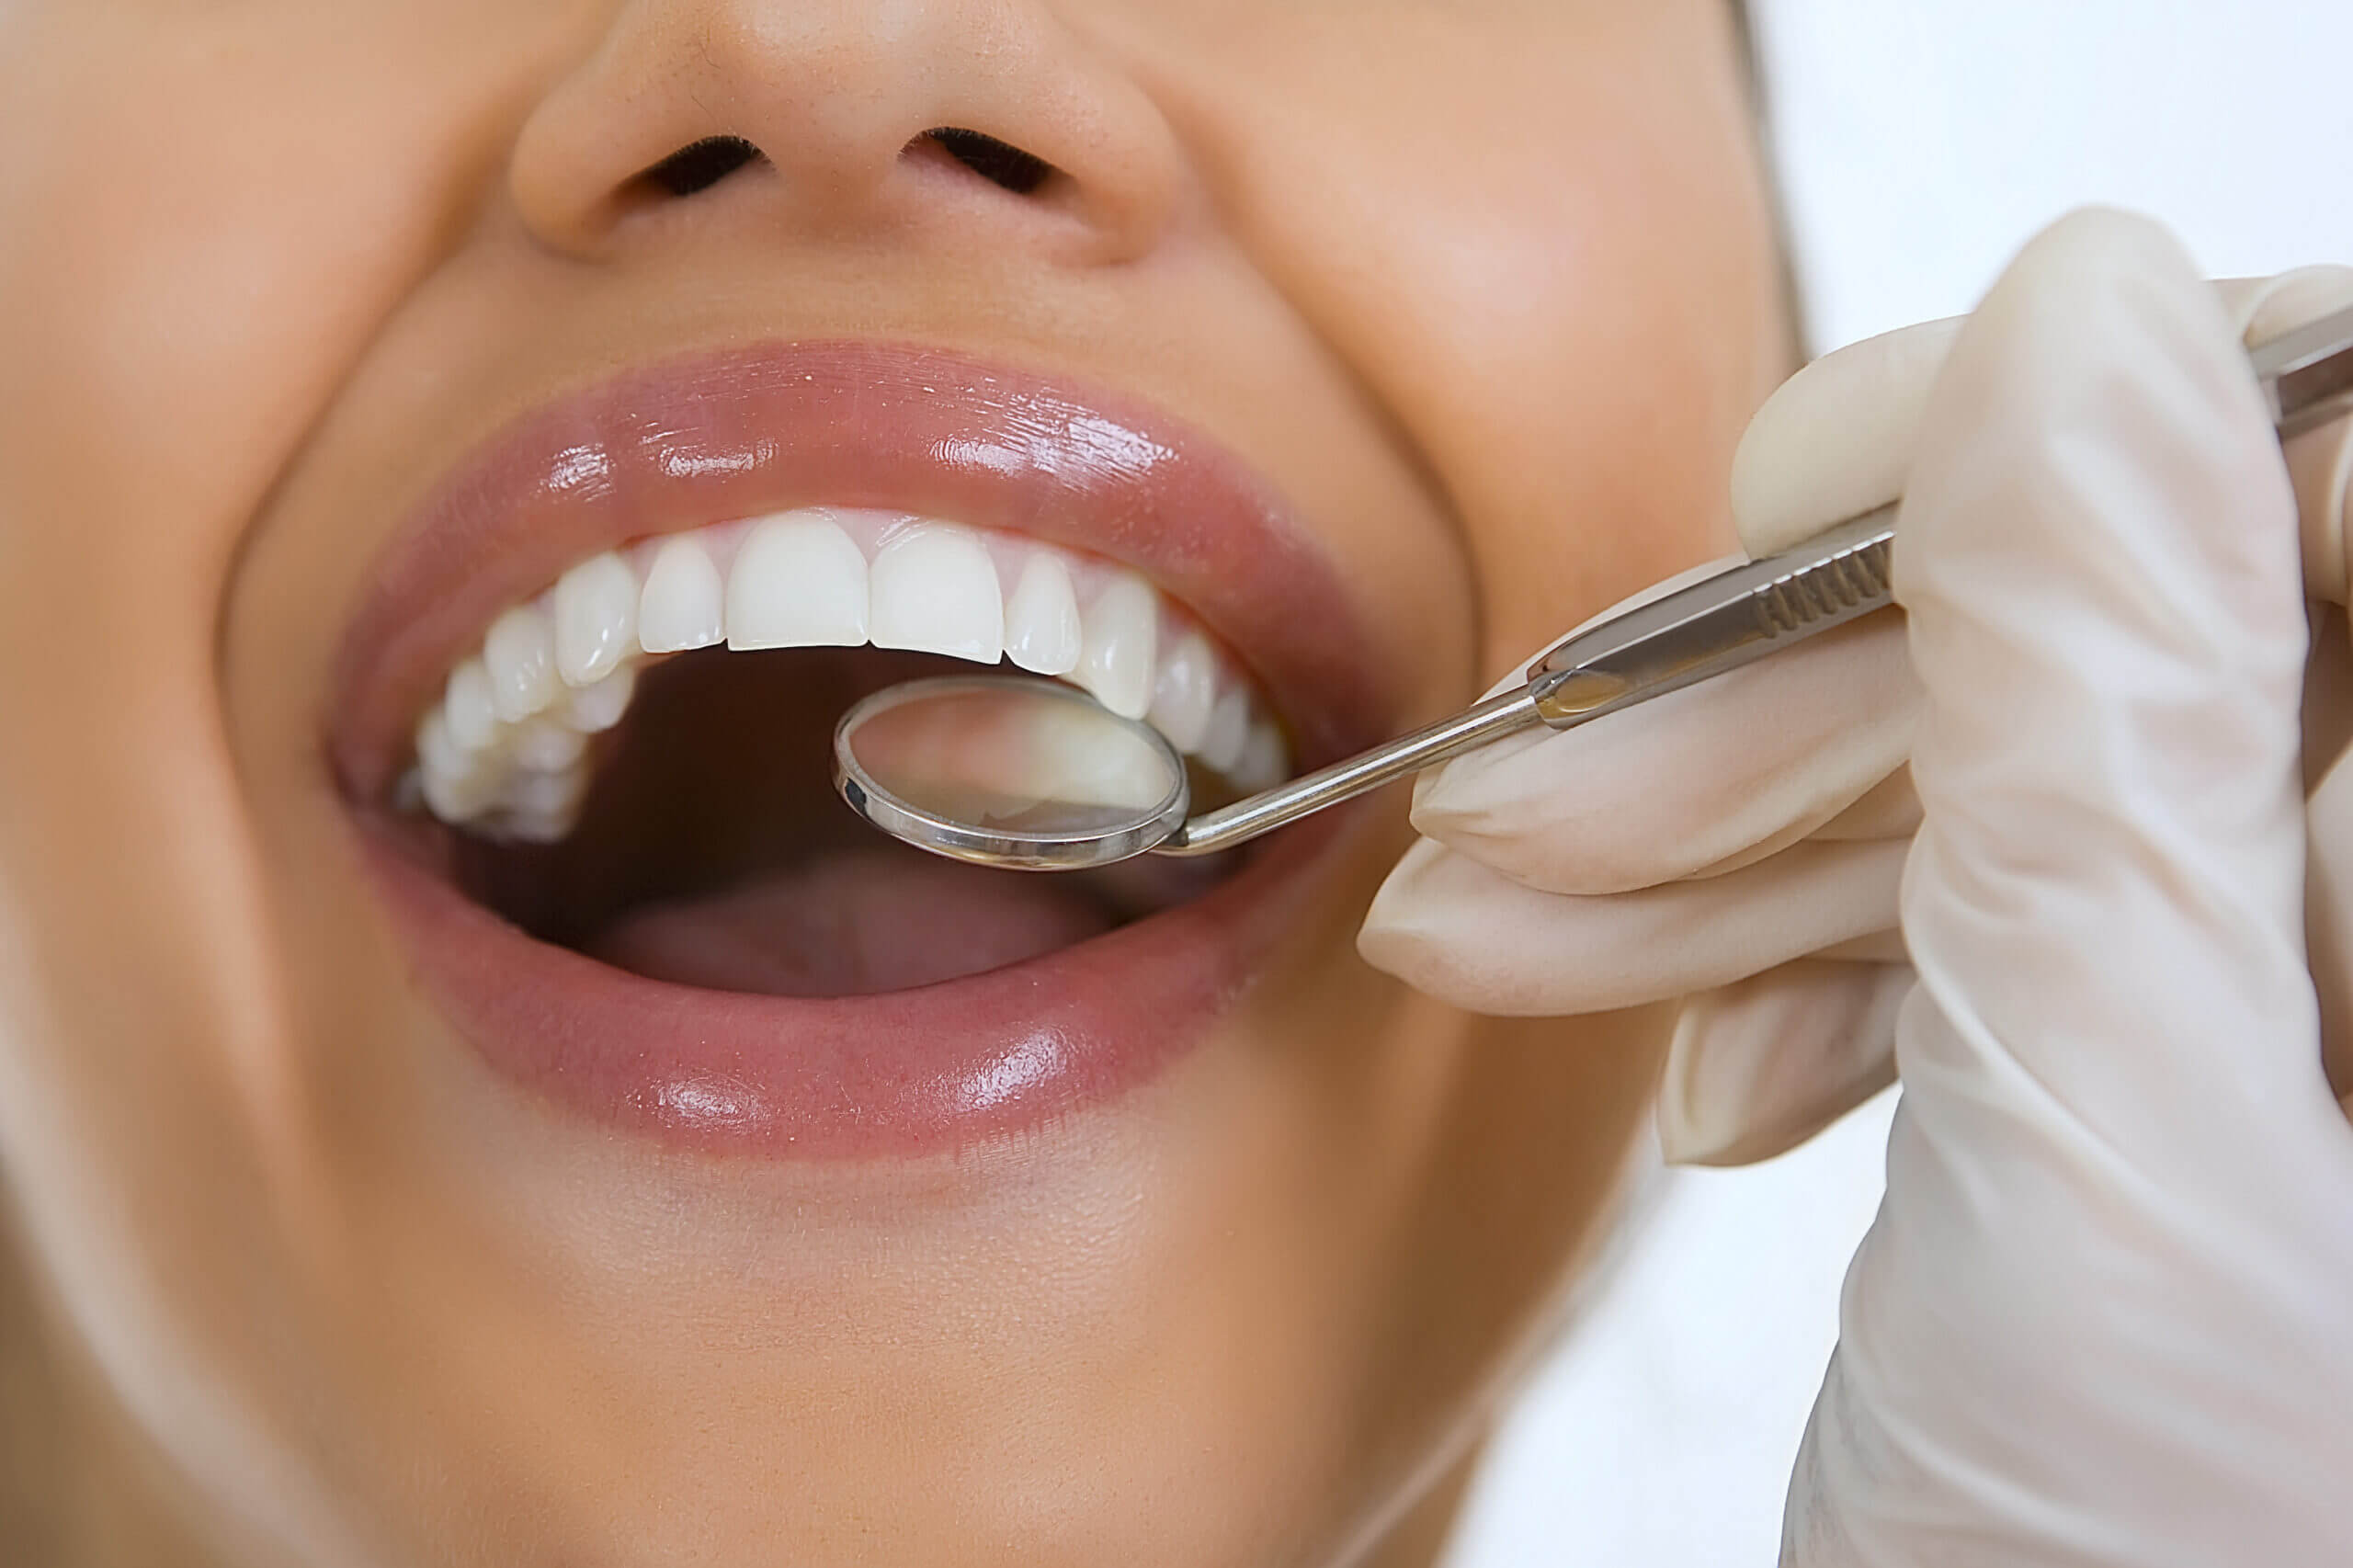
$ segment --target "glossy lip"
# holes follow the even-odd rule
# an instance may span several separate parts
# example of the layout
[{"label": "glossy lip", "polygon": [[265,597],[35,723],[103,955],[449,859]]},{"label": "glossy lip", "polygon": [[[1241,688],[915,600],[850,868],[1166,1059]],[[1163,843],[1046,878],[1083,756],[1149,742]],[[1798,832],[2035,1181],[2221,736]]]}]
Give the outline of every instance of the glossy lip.
[{"label": "glossy lip", "polygon": [[1348,836],[1349,812],[1290,829],[1208,896],[1077,946],[978,976],[880,996],[815,1001],[730,994],[647,980],[531,938],[456,892],[382,801],[418,714],[489,619],[582,558],[625,540],[810,503],[887,507],[1021,532],[1132,565],[1187,605],[1241,657],[1290,725],[1302,762],[1313,765],[1387,733],[1392,702],[1370,639],[1331,565],[1249,469],[1207,438],[1131,403],[938,351],[897,345],[828,343],[735,349],[633,370],[522,418],[442,483],[381,556],[337,658],[328,754],[358,824],[364,859],[413,953],[421,988],[499,1072],[592,1119],[688,1147],[777,1158],[843,1159],[922,1153],[1028,1127],[1124,1091],[1200,1041],[1285,946]]}]

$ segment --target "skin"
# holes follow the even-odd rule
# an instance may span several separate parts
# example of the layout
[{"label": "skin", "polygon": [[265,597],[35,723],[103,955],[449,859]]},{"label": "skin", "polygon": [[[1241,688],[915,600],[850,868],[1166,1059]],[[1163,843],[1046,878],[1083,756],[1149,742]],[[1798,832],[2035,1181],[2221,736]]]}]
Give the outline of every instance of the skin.
[{"label": "skin", "polygon": [[[0,1557],[54,1562],[1423,1562],[1437,1548],[1483,1416],[1600,1238],[1664,1050],[1663,1014],[1509,1025],[1453,1013],[1369,971],[1352,952],[1358,914],[1406,838],[1401,791],[1356,835],[1330,904],[1211,1042],[1142,1091],[1020,1138],[922,1163],[783,1166],[688,1157],[606,1136],[499,1083],[409,988],[319,754],[330,656],[366,568],[408,503],[503,419],[594,373],[694,345],[870,334],[955,347],[1155,400],[1258,464],[1328,547],[1377,625],[1396,626],[1406,716],[1437,716],[1562,629],[1646,582],[1729,549],[1722,480],[1744,420],[1788,359],[1770,233],[1729,18],[1713,0],[922,0],[759,6],[747,0],[19,0],[0,7],[0,1143],[10,1204]],[[1066,174],[1052,202],[1028,203],[899,150],[933,125],[966,125],[1035,152]],[[670,150],[710,133],[750,138],[774,163],[689,200],[625,211],[613,192]]]}]

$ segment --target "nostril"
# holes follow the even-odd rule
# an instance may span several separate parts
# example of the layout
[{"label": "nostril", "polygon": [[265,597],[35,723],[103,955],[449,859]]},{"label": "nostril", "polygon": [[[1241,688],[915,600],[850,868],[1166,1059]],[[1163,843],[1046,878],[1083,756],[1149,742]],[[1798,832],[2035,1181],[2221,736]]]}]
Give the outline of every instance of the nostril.
[{"label": "nostril", "polygon": [[688,197],[712,187],[738,170],[765,157],[758,147],[739,136],[708,136],[677,150],[640,174],[635,183],[652,186],[673,197]]},{"label": "nostril", "polygon": [[1059,172],[1053,165],[1021,149],[983,133],[961,128],[943,127],[926,131],[915,142],[930,141],[972,172],[1017,195],[1031,195]]}]

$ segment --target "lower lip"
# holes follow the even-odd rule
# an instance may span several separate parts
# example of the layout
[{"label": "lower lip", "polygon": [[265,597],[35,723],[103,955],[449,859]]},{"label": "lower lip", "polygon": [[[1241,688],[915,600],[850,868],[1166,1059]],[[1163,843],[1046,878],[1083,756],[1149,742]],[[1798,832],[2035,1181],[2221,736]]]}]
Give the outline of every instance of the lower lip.
[{"label": "lower lip", "polygon": [[362,822],[363,856],[411,949],[426,995],[499,1073],[582,1117],[676,1147],[777,1160],[904,1158],[962,1148],[1109,1100],[1142,1084],[1203,1042],[1272,963],[1287,935],[1299,930],[1345,839],[1346,809],[1287,830],[1208,895],[1077,946],[980,975],[886,995],[813,1000],[725,993],[653,981],[529,937],[406,854],[392,824]]}]

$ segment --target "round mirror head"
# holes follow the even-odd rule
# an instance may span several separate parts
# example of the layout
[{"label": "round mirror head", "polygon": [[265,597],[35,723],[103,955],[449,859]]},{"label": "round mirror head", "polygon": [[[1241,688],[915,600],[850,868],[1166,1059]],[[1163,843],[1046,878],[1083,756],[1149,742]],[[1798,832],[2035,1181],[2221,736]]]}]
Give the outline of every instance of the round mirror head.
[{"label": "round mirror head", "polygon": [[979,864],[1032,869],[1078,869],[1131,858],[1165,841],[1185,821],[1189,798],[1185,766],[1167,740],[1148,725],[1113,714],[1083,691],[1044,679],[983,676],[912,681],[877,692],[852,707],[837,724],[835,740],[835,785],[855,812],[899,839],[934,853]]}]

